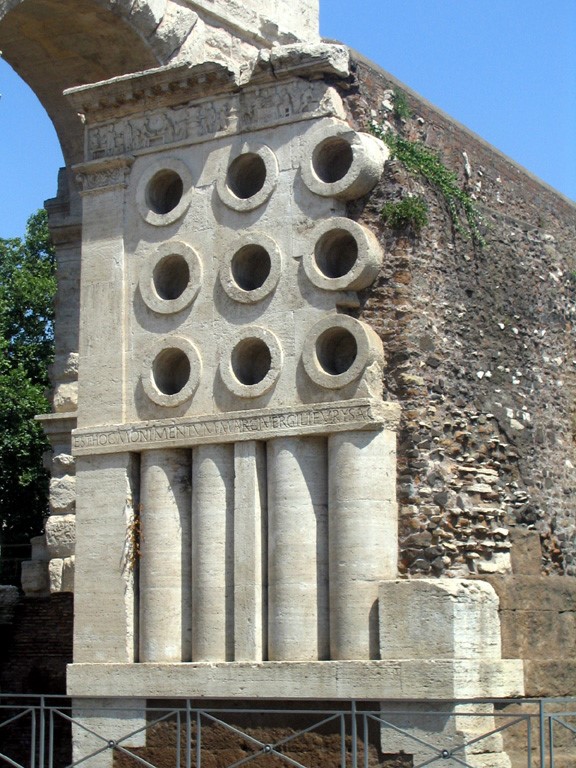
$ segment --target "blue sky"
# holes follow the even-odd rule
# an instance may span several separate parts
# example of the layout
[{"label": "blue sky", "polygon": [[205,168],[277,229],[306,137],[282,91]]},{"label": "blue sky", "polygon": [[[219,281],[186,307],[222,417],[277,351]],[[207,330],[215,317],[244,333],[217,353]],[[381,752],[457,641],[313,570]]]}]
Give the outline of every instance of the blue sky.
[{"label": "blue sky", "polygon": [[[568,197],[576,201],[576,0],[441,0],[355,0],[321,0],[321,34],[347,43]],[[34,96],[5,63],[0,60],[0,163],[3,185],[0,201],[0,238],[22,235],[28,215],[56,192],[56,172],[62,161],[55,131]]]}]

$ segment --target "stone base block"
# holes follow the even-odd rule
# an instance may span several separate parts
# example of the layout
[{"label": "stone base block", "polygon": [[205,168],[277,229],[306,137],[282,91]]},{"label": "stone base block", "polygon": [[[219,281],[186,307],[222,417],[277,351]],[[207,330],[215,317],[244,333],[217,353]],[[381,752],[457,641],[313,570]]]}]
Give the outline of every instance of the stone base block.
[{"label": "stone base block", "polygon": [[233,698],[245,699],[306,700],[448,700],[477,697],[480,690],[486,698],[519,697],[523,692],[523,663],[517,660],[386,660],[378,661],[265,662],[258,664],[247,663],[113,664],[78,663],[68,666],[68,692],[70,696],[194,698],[222,699]]},{"label": "stone base block", "polygon": [[[393,580],[382,582],[380,586],[379,612],[380,618],[380,650],[382,659],[406,658],[413,659],[499,659],[501,655],[500,624],[498,613],[499,601],[494,589],[488,584],[479,580],[444,579]],[[483,696],[482,692],[473,695]]]},{"label": "stone base block", "polygon": [[401,704],[382,704],[381,711],[381,749],[384,754],[402,753],[412,756],[415,765],[425,765],[446,761],[448,765],[466,765],[472,768],[510,768],[510,761],[503,749],[502,735],[493,732],[497,726],[493,716],[493,706],[488,704],[478,704],[460,705],[435,703]]},{"label": "stone base block", "polygon": [[112,768],[115,749],[110,748],[112,742],[126,748],[146,746],[146,719],[145,702],[122,699],[88,699],[73,700],[73,764],[80,763],[87,768]]}]

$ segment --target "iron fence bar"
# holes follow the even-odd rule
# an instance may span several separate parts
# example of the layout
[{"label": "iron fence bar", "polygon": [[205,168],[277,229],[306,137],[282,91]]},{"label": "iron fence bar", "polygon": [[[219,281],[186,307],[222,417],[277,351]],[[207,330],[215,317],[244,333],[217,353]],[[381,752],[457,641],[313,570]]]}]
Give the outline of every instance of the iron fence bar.
[{"label": "iron fence bar", "polygon": [[[576,728],[570,724],[564,721],[563,717],[566,715],[563,713],[556,713],[551,716],[554,722],[558,723],[574,734],[576,734]],[[571,713],[566,713],[569,714]]]},{"label": "iron fence bar", "polygon": [[368,748],[369,738],[368,721],[364,713],[363,713],[362,717],[363,723],[364,750],[364,768],[368,768],[369,764],[369,757]]},{"label": "iron fence bar", "polygon": [[191,768],[191,729],[190,706],[190,701],[188,698],[186,701],[186,768]]},{"label": "iron fence bar", "polygon": [[[308,727],[286,737],[274,743],[274,747],[281,747],[302,735],[315,730],[320,727],[338,718],[339,714],[332,714],[328,717],[321,720]],[[221,725],[228,730],[242,736],[263,748],[266,744],[247,733],[220,719],[211,714],[210,711],[203,711],[202,714],[209,719]],[[267,710],[251,710],[250,713],[255,714],[261,712],[266,712]],[[231,713],[235,712],[232,709]],[[270,712],[274,710],[268,710]]]},{"label": "iron fence bar", "polygon": [[25,716],[30,713],[33,717],[34,709],[32,708],[27,708],[22,712],[18,713],[9,719],[1,723],[0,724],[0,728],[2,728],[6,725],[8,725],[13,722]]},{"label": "iron fence bar", "polygon": [[107,744],[102,747],[94,752],[90,753],[91,754],[86,755],[77,761],[73,761],[65,768],[75,768],[90,759],[99,755],[103,753],[111,747]]},{"label": "iron fence bar", "polygon": [[532,768],[532,719],[528,714],[527,721],[527,768]]},{"label": "iron fence bar", "polygon": [[147,768],[159,768],[157,766],[147,761],[147,760],[116,743],[108,747],[114,751],[117,751],[128,756],[137,762],[143,765]]},{"label": "iron fence bar", "polygon": [[196,745],[196,768],[201,768],[201,716],[201,712],[197,710],[197,722]]},{"label": "iron fence bar", "polygon": [[38,711],[40,729],[39,740],[39,768],[44,768],[45,764],[44,760],[45,754],[45,699],[42,695],[40,702],[40,708]]},{"label": "iron fence bar", "polygon": [[347,768],[346,740],[346,727],[345,716],[341,712],[340,717],[340,750],[341,768]]},{"label": "iron fence bar", "polygon": [[54,737],[54,716],[52,707],[49,708],[48,731],[48,768],[53,768]]},{"label": "iron fence bar", "polygon": [[539,709],[539,724],[540,728],[539,732],[540,748],[540,768],[546,768],[546,756],[545,733],[545,722],[544,701],[540,700],[538,703]]},{"label": "iron fence bar", "polygon": [[[471,768],[464,755],[465,748],[526,723],[526,760],[521,762],[528,768],[554,768],[558,763],[557,724],[573,736],[576,732],[576,727],[568,718],[576,717],[576,699],[541,699],[517,700],[524,705],[536,705],[536,709],[522,713],[488,712],[444,712],[449,718],[464,717],[495,718],[496,726],[462,744],[455,745],[449,750],[443,750],[412,732],[385,719],[381,711],[362,710],[355,701],[349,702],[349,708],[322,712],[314,710],[254,709],[196,709],[188,698],[179,706],[156,710],[160,716],[112,742],[103,736],[83,723],[75,711],[73,716],[53,702],[61,702],[59,697],[37,696],[35,705],[29,706],[30,697],[21,697],[23,710],[14,712],[12,698],[0,697],[0,717],[4,711],[10,715],[0,726],[6,730],[15,723],[26,723],[29,728],[30,740],[27,768],[53,768],[57,761],[55,753],[59,737],[57,726],[60,720],[76,727],[103,742],[102,748],[70,764],[69,768],[80,765],[109,749],[131,756],[137,764],[150,768],[156,768],[145,757],[135,754],[123,745],[128,739],[170,718],[176,719],[175,768],[202,768],[202,729],[209,721],[246,740],[255,747],[254,752],[231,764],[228,768],[237,768],[264,755],[273,756],[296,768],[306,768],[301,762],[283,753],[280,749],[302,736],[339,719],[341,768],[369,768],[370,758],[368,747],[371,722],[403,736],[412,743],[430,750],[434,755],[413,767],[422,768],[451,759],[456,765]],[[223,719],[227,715],[242,713],[280,715],[315,715],[313,724],[272,743],[267,744]],[[18,761],[0,752],[0,762],[12,768],[25,768]],[[461,700],[450,704],[466,704],[495,703],[494,701]],[[422,717],[441,713],[431,707],[417,713]],[[194,765],[194,714],[196,721],[196,765]],[[559,712],[548,711],[548,703],[559,703]],[[350,716],[351,745],[347,744],[348,729],[346,724]],[[538,722],[540,728],[538,743],[534,731]],[[394,718],[414,712],[394,712]],[[364,744],[363,758],[359,753],[361,740]],[[153,710],[153,704],[149,702],[148,711]],[[574,710],[569,710],[573,700]]]},{"label": "iron fence bar", "polygon": [[31,748],[31,757],[30,764],[31,768],[35,768],[35,764],[37,733],[36,713],[35,709],[32,709],[31,712],[32,729]]},{"label": "iron fence bar", "polygon": [[0,753],[0,757],[8,763],[15,768],[24,768],[26,767],[21,764],[16,762],[6,755],[2,753]]},{"label": "iron fence bar", "polygon": [[[488,737],[504,731],[513,726],[524,721],[525,717],[518,717],[517,719],[511,722],[495,728],[472,739],[457,747],[458,751],[459,750],[472,745]],[[460,713],[456,716],[461,717],[464,713]],[[493,717],[493,715],[486,714],[485,716]],[[475,715],[472,713],[467,713],[471,716]]]},{"label": "iron fence bar", "polygon": [[554,755],[553,751],[554,737],[554,717],[549,715],[548,718],[549,740],[549,756],[550,768],[554,768]]},{"label": "iron fence bar", "polygon": [[373,716],[375,720],[399,733],[404,735],[423,746],[427,747],[435,751],[438,748],[436,746],[428,742],[401,728],[394,725],[394,724],[377,717]]},{"label": "iron fence bar", "polygon": [[353,700],[351,703],[351,762],[352,768],[357,768],[357,732],[356,709],[356,702]]}]

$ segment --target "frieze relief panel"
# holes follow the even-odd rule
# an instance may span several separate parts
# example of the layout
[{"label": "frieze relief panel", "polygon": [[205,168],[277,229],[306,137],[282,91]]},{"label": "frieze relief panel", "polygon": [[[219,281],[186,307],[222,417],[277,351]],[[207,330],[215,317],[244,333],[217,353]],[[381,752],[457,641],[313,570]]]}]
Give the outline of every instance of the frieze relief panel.
[{"label": "frieze relief panel", "polygon": [[343,116],[343,108],[340,98],[334,89],[319,81],[295,81],[271,86],[252,88],[240,94],[212,99],[208,101],[152,112],[143,116],[136,116],[89,127],[86,133],[86,152],[88,161],[186,143],[195,143],[218,137],[324,116]]}]

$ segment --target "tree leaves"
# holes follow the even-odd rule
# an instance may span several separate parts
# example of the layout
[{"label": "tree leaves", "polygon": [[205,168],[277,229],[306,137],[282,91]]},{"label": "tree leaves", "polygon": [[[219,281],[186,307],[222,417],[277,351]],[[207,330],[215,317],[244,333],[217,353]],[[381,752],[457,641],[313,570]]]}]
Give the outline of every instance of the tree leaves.
[{"label": "tree leaves", "polygon": [[56,285],[54,249],[50,241],[46,212],[42,209],[29,218],[25,239],[0,239],[0,542],[3,546],[27,542],[30,537],[41,532],[47,505],[48,476],[42,465],[42,455],[48,447],[41,426],[33,420],[35,415],[50,410],[45,391],[49,385],[48,368],[53,356],[53,303]]}]

